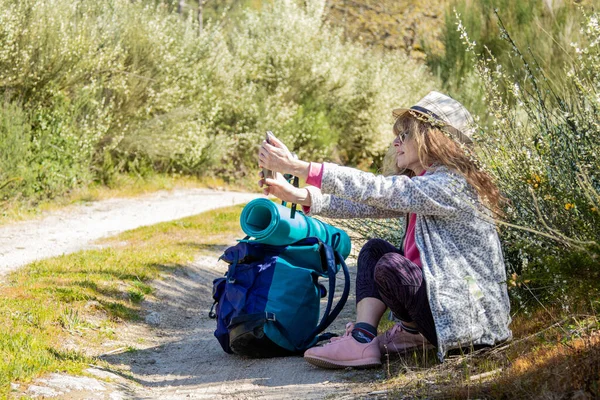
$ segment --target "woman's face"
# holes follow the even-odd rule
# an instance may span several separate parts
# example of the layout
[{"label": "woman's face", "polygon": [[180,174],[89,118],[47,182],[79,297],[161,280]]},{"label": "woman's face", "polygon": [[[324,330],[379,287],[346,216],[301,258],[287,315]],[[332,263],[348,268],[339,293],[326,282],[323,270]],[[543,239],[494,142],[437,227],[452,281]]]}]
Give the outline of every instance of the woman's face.
[{"label": "woman's face", "polygon": [[412,137],[406,138],[405,135],[398,135],[394,140],[393,145],[396,151],[396,164],[401,170],[406,169],[413,171],[418,176],[423,170],[420,162],[418,156],[416,142]]}]

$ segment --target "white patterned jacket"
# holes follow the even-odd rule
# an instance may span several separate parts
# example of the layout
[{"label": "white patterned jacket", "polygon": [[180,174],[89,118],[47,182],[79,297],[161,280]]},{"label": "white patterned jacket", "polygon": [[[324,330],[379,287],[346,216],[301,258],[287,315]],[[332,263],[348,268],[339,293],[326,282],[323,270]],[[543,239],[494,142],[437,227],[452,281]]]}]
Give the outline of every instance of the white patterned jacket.
[{"label": "white patterned jacket", "polygon": [[510,306],[507,292],[505,266],[498,235],[495,225],[478,199],[476,193],[463,176],[442,166],[433,169],[418,177],[396,176],[387,177],[327,163],[324,167],[321,190],[308,186],[311,197],[310,215],[320,215],[332,218],[354,218],[361,217],[378,218],[403,217],[408,213],[416,213],[415,241],[419,251],[429,302],[436,328],[438,357],[442,361],[448,349],[473,345],[492,345],[511,339],[512,334],[508,326],[510,322]]}]

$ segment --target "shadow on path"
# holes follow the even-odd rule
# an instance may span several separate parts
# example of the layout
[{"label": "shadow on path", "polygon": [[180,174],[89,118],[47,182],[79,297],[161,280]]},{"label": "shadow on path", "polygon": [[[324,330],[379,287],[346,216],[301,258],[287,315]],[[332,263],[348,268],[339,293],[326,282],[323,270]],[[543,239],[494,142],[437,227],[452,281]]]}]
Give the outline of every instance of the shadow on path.
[{"label": "shadow on path", "polygon": [[[225,354],[213,335],[216,322],[207,316],[212,303],[212,280],[225,274],[226,264],[216,262],[224,248],[215,248],[214,256],[199,257],[193,264],[181,268],[157,282],[156,302],[145,302],[144,307],[148,316],[152,314],[154,326],[139,324],[139,340],[148,336],[153,345],[142,350],[105,356],[104,360],[120,368],[128,368],[139,385],[136,393],[139,398],[228,398],[250,399],[261,398],[300,398],[304,399],[341,398],[358,398],[373,390],[372,383],[385,376],[381,369],[367,371],[351,370],[332,371],[319,369],[307,363],[300,357],[289,357],[266,359],[251,359]],[[352,296],[336,322],[328,330],[341,334],[345,324],[354,314],[354,300]],[[343,286],[343,278],[338,283]]]}]

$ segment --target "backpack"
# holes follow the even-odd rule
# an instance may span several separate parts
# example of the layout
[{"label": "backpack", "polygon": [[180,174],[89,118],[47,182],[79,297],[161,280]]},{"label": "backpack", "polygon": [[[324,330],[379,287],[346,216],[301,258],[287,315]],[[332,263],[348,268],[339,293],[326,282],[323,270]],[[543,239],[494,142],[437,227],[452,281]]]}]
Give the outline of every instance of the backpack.
[{"label": "backpack", "polygon": [[[221,257],[229,266],[225,276],[213,281],[213,303],[209,316],[217,320],[217,327],[214,334],[225,352],[251,357],[271,357],[298,354],[313,346],[320,340],[331,338],[331,334],[320,335],[340,313],[348,297],[350,286],[350,278],[348,269],[341,255],[330,246],[315,237],[310,237],[285,246],[276,246],[245,240],[227,249]],[[344,288],[340,301],[333,307],[336,275],[341,267],[345,277]],[[320,299],[327,296],[328,300],[323,315],[319,321]],[[329,278],[329,291],[317,281],[319,277]]]}]

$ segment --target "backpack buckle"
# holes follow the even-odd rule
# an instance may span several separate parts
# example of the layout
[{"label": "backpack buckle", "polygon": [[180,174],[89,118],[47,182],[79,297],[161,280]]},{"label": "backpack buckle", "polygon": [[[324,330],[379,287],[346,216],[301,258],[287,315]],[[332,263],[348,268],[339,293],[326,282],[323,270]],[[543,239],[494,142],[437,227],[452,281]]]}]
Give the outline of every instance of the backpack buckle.
[{"label": "backpack buckle", "polygon": [[276,321],[276,316],[275,314],[270,312],[266,312],[265,314],[266,320],[271,321],[277,322]]}]

